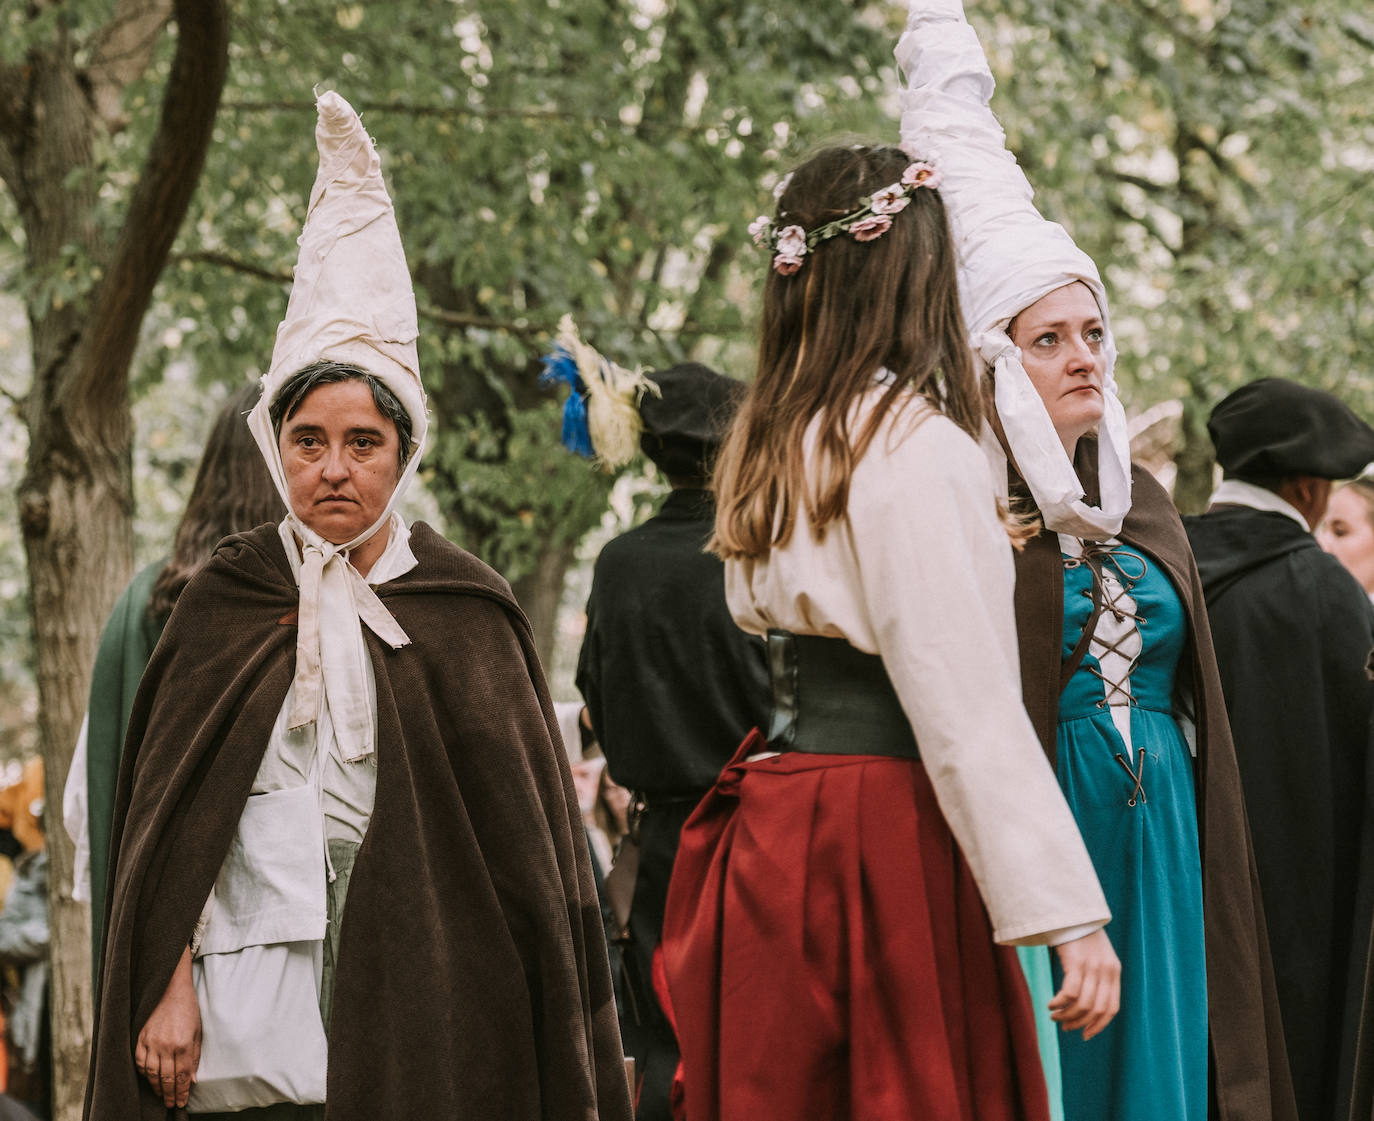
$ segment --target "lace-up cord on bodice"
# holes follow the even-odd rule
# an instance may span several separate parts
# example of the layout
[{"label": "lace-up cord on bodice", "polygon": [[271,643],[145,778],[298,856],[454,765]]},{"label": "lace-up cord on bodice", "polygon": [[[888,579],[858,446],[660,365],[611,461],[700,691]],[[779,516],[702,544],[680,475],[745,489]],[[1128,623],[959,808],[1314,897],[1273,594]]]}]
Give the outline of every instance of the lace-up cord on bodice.
[{"label": "lace-up cord on bodice", "polygon": [[[1094,602],[1088,625],[1093,628],[1088,650],[1099,663],[1082,667],[1104,684],[1104,697],[1097,702],[1098,709],[1112,705],[1135,706],[1139,703],[1130,690],[1130,678],[1135,669],[1143,648],[1140,631],[1146,620],[1139,612],[1130,591],[1149,569],[1146,560],[1137,554],[1094,543],[1086,543],[1080,556],[1064,558],[1065,569],[1087,567],[1092,584],[1079,593]],[[1139,571],[1127,571],[1139,564]]]}]

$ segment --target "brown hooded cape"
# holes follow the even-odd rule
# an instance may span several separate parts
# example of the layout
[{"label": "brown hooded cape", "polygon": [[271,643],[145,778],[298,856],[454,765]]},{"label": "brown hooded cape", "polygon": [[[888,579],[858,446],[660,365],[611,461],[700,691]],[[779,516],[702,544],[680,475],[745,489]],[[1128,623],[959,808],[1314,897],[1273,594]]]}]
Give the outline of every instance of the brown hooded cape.
[{"label": "brown hooded cape", "polygon": [[[628,1121],[630,1110],[598,904],[575,794],[528,624],[501,576],[419,523],[410,537],[418,567],[376,590],[413,642],[393,651],[365,629],[377,683],[378,771],[375,810],[352,875],[342,927],[329,1046],[328,1121],[485,1117],[514,1121]],[[116,802],[112,841],[112,882],[85,1117],[98,1121],[165,1119],[169,1113],[134,1069],[133,1042],[165,989],[222,863],[294,671],[298,592],[274,525],[226,539],[183,594],[144,677],[131,719]]]},{"label": "brown hooded cape", "polygon": [[[1188,622],[1188,645],[1179,665],[1180,683],[1191,688],[1197,732],[1196,789],[1203,879],[1212,1108],[1221,1121],[1293,1121],[1297,1116],[1289,1073],[1247,816],[1198,573],[1179,515],[1166,492],[1143,467],[1133,466],[1133,504],[1118,537],[1160,563],[1181,598]],[[1016,608],[1024,703],[1051,762],[1055,761],[1062,646],[1064,577],[1057,535],[1043,529],[1017,556]],[[1096,450],[1094,441],[1081,440],[1075,466],[1089,494],[1096,492]]]}]

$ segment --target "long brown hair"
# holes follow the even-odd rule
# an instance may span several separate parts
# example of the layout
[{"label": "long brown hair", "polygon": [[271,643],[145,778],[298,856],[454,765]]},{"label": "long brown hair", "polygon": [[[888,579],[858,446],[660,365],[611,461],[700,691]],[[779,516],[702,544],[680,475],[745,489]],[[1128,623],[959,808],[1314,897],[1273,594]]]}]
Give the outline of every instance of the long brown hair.
[{"label": "long brown hair", "polygon": [[248,426],[246,414],[258,400],[261,387],[253,382],[236,392],[225,402],[211,430],[190,495],[175,535],[172,554],[155,582],[148,606],[150,617],[164,623],[189,580],[210,559],[218,542],[224,537],[281,519],[286,511]]},{"label": "long brown hair", "polygon": [[[846,511],[851,475],[890,409],[912,389],[976,439],[983,413],[972,357],[958,301],[955,254],[944,206],[936,190],[916,189],[886,234],[863,244],[845,233],[816,246],[793,276],[770,270],[764,293],[757,374],[724,441],[714,474],[718,514],[711,548],[724,558],[757,557],[790,540],[800,511],[817,537]],[[896,147],[824,148],[795,171],[779,202],[778,224],[812,229],[859,209],[868,196],[897,181],[912,160]],[[849,432],[851,406],[875,386],[875,376],[883,367],[895,377],[857,434]],[[803,451],[803,434],[819,415],[815,463],[809,482]]]}]

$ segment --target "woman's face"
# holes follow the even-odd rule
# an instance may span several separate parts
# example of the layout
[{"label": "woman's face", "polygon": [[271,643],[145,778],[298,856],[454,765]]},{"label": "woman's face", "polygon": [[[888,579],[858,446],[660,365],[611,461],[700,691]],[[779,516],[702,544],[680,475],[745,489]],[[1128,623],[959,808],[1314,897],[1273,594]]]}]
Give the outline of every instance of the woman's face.
[{"label": "woman's face", "polygon": [[1371,507],[1358,491],[1351,487],[1343,487],[1334,494],[1327,508],[1325,519],[1318,528],[1316,536],[1323,549],[1335,556],[1355,577],[1369,594],[1374,594],[1374,523],[1371,519]]},{"label": "woman's face", "polygon": [[278,442],[292,510],[305,525],[331,543],[343,544],[357,537],[382,515],[400,478],[399,439],[394,423],[377,409],[370,387],[359,379],[321,385],[306,396],[295,414],[283,422]]},{"label": "woman's face", "polygon": [[1062,442],[1071,452],[1078,439],[1093,429],[1103,416],[1104,406],[1102,386],[1104,371],[1104,327],[1096,300],[1086,285],[1076,281],[1051,292],[1023,310],[1013,322],[1011,340],[1022,351],[1022,363],[1040,397]]}]

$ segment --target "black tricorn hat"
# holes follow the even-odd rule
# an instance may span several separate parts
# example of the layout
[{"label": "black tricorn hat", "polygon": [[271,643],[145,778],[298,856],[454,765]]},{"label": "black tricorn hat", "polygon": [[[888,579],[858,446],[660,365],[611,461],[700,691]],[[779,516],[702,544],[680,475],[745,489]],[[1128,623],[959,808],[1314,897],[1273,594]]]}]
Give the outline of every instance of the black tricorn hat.
[{"label": "black tricorn hat", "polygon": [[646,393],[638,406],[644,426],[640,440],[642,451],[668,477],[700,480],[710,475],[711,463],[745,389],[744,385],[701,364],[689,362],[676,365],[647,375],[659,388],[660,394]]},{"label": "black tricorn hat", "polygon": [[1217,459],[1227,477],[1269,479],[1303,475],[1336,480],[1355,476],[1374,460],[1374,431],[1338,398],[1329,393],[1280,378],[1262,378],[1241,387],[1216,404],[1208,420],[1208,430],[1215,447]]}]

